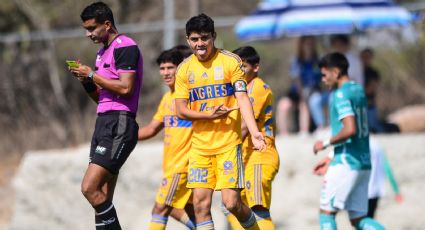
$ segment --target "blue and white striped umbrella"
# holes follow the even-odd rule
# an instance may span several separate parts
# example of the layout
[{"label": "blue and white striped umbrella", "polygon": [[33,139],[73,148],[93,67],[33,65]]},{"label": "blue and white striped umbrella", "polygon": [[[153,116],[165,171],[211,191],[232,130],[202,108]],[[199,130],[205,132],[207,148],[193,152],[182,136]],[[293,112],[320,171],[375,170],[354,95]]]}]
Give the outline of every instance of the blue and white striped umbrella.
[{"label": "blue and white striped umbrella", "polygon": [[372,29],[407,26],[412,20],[412,15],[405,9],[396,5],[389,0],[266,0],[259,3],[258,9],[251,15],[243,18],[236,24],[235,31],[238,37],[243,40],[251,40],[272,39],[287,36],[317,35],[334,34],[347,34],[359,31],[364,31]]}]

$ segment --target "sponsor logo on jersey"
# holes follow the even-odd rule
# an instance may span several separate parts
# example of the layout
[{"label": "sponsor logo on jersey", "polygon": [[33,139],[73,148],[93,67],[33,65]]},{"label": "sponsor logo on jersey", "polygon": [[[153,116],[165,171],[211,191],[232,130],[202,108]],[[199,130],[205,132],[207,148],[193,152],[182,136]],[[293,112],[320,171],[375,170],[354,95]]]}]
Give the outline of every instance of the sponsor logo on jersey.
[{"label": "sponsor logo on jersey", "polygon": [[115,222],[116,219],[113,217],[109,218],[111,219],[106,220],[102,220],[102,223],[106,225],[113,224],[111,223]]},{"label": "sponsor logo on jersey", "polygon": [[200,106],[199,112],[200,110],[200,112],[204,112],[213,111],[215,108],[215,106],[208,106],[208,103],[202,103]]},{"label": "sponsor logo on jersey", "polygon": [[234,172],[233,167],[234,169],[232,161],[225,161],[223,164],[224,171],[223,174],[226,175],[233,174]]},{"label": "sponsor logo on jersey", "polygon": [[208,75],[205,71],[201,76],[202,79],[204,80],[208,79]]},{"label": "sponsor logo on jersey", "polygon": [[189,96],[190,102],[194,102],[200,100],[205,100],[215,98],[227,97],[228,96],[233,95],[233,88],[230,83],[226,83],[228,84],[219,84],[207,85],[195,88],[192,88]]},{"label": "sponsor logo on jersey", "polygon": [[223,166],[225,170],[229,170],[233,169],[233,165],[231,161],[225,161],[223,164]]},{"label": "sponsor logo on jersey", "polygon": [[235,182],[236,180],[232,177],[231,177],[228,182]]},{"label": "sponsor logo on jersey", "polygon": [[192,123],[190,120],[186,120],[180,119],[178,117],[174,115],[166,115],[163,117],[164,127],[186,127],[184,128],[192,127]]},{"label": "sponsor logo on jersey", "polygon": [[190,71],[188,75],[188,80],[189,84],[194,84],[194,75],[192,71]]},{"label": "sponsor logo on jersey", "polygon": [[224,76],[223,67],[221,66],[217,67],[215,67],[214,72],[214,80],[223,80],[224,78]]},{"label": "sponsor logo on jersey", "polygon": [[107,149],[108,148],[98,145],[95,150],[95,153],[102,155],[104,155]]}]

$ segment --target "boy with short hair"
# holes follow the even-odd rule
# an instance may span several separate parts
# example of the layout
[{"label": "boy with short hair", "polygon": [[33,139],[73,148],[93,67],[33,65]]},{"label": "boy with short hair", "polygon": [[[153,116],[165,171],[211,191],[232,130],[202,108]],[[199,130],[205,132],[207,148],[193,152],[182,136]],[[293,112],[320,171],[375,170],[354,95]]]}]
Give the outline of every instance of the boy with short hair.
[{"label": "boy with short hair", "polygon": [[189,172],[188,187],[192,189],[197,229],[214,229],[211,213],[211,203],[214,190],[220,190],[223,203],[228,210],[234,214],[244,228],[249,229],[259,229],[254,214],[249,208],[241,202],[240,191],[244,187],[243,166],[241,152],[241,113],[251,134],[254,147],[260,150],[265,149],[264,137],[256,125],[251,105],[249,101],[244,73],[241,69],[241,59],[233,53],[215,47],[214,43],[216,36],[213,20],[205,14],[201,14],[190,19],[186,25],[187,42],[192,49],[194,54],[185,59],[178,69],[176,79],[176,104],[178,116],[183,119],[189,119],[193,121],[192,146],[189,155]]},{"label": "boy with short hair", "polygon": [[188,203],[192,191],[186,187],[187,179],[188,153],[191,145],[190,140],[192,132],[192,121],[179,119],[176,115],[175,104],[175,74],[178,66],[183,60],[183,54],[175,49],[171,49],[162,52],[157,59],[157,63],[159,67],[159,72],[163,79],[165,85],[169,87],[170,91],[164,94],[160,103],[158,109],[151,122],[147,125],[139,129],[138,136],[138,140],[145,140],[153,137],[164,128],[163,174],[163,178],[155,200],[155,204],[152,211],[152,219],[150,223],[149,230],[164,230],[170,215],[180,222],[184,224],[190,229],[194,229],[194,224],[184,209],[188,209],[189,213],[193,212],[193,205]]},{"label": "boy with short hair", "polygon": [[[367,102],[364,91],[361,85],[350,80],[348,73],[349,64],[347,59],[342,53],[329,53],[320,60],[319,65],[322,76],[322,80],[329,88],[334,89],[330,103],[330,120],[332,132],[332,137],[324,141],[317,141],[314,145],[313,150],[315,154],[319,151],[323,150],[330,146],[334,146],[334,156],[326,173],[323,184],[320,201],[320,223],[321,229],[331,230],[337,229],[335,219],[336,212],[347,209],[351,223],[356,229],[365,230],[384,230],[383,226],[373,219],[367,217],[368,205],[368,186],[371,166],[369,140],[369,133],[367,115]],[[327,164],[319,164],[314,170],[318,170]]]},{"label": "boy with short hair", "polygon": [[[273,115],[273,95],[269,86],[257,75],[260,68],[260,58],[256,50],[250,46],[245,46],[232,51],[242,59],[243,67],[248,85],[247,92],[254,110],[254,116],[258,127],[265,137],[265,141],[267,146],[267,150],[263,152],[256,151],[253,147],[246,125],[242,123],[242,129],[243,145],[242,149],[243,161],[245,169],[245,187],[241,192],[242,201],[250,207],[256,216],[258,225],[260,229],[271,230],[275,228],[270,216],[271,195],[272,189],[272,182],[279,169],[279,156],[275,146],[275,123]],[[231,224],[233,229],[243,229],[234,216],[224,209],[224,213]]]}]

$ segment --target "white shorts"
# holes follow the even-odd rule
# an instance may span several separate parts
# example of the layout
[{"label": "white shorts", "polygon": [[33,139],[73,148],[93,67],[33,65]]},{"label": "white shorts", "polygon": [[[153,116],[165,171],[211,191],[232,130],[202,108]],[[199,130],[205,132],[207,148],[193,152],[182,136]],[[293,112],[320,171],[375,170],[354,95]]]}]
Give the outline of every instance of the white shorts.
[{"label": "white shorts", "polygon": [[367,215],[368,205],[368,185],[370,174],[370,170],[353,170],[347,165],[339,164],[337,165],[333,165],[329,167],[324,179],[321,192],[320,203],[320,209],[332,212],[336,212],[340,210],[347,210],[349,213],[351,219],[352,219]]}]

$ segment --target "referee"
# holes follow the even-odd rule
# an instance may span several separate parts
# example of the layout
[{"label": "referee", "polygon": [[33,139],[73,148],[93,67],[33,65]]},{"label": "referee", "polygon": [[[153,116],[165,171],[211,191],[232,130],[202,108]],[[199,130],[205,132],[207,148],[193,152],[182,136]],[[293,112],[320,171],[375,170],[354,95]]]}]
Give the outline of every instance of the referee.
[{"label": "referee", "polygon": [[80,63],[78,68],[69,68],[72,73],[81,83],[91,98],[98,104],[97,109],[98,115],[91,144],[89,164],[84,176],[81,186],[82,193],[95,210],[95,221],[97,230],[109,229],[116,230],[121,229],[115,208],[112,202],[115,187],[120,169],[134,148],[137,142],[138,128],[135,118],[137,110],[142,78],[142,56],[136,43],[129,37],[119,34],[114,24],[113,12],[104,2],[97,2],[85,7],[80,16],[83,22],[87,37],[97,44],[104,45],[98,52],[94,69],[86,65]]}]

